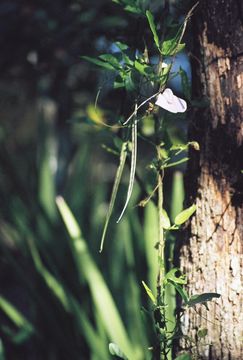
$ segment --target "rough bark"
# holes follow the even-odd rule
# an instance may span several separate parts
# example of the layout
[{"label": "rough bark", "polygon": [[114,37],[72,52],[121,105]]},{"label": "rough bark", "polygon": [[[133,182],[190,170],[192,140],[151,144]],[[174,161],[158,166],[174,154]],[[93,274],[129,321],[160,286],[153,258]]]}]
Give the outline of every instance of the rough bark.
[{"label": "rough bark", "polygon": [[[243,224],[243,175],[241,171],[243,167],[243,29],[242,25],[243,17],[243,3],[239,0],[203,0],[194,18],[195,52],[194,70],[196,70],[194,89],[200,95],[206,95],[209,99],[209,108],[196,112],[189,131],[191,140],[197,140],[201,146],[200,154],[192,153],[189,164],[187,181],[188,193],[188,203],[196,202],[197,211],[185,233],[185,240],[180,249],[180,265],[188,277],[188,287],[190,294],[199,294],[205,292],[217,292],[221,294],[220,298],[209,304],[209,311],[203,305],[185,312],[183,332],[196,340],[196,353],[203,359],[225,359],[238,360],[243,359],[242,339],[243,333],[242,284],[242,273],[243,269],[242,258]],[[197,333],[199,328],[207,328],[208,335],[200,342]],[[185,343],[181,345],[185,348]]]}]

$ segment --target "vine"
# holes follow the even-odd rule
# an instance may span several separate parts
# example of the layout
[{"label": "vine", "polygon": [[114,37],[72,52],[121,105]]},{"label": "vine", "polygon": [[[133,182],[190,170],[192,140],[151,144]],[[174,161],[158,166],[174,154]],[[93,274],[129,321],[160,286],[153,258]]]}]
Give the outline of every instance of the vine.
[{"label": "vine", "polygon": [[[123,6],[125,10],[133,14],[137,18],[147,19],[147,27],[144,31],[144,39],[150,39],[152,34],[153,44],[145,40],[144,52],[135,45],[132,49],[125,43],[118,42],[114,43],[118,51],[100,55],[96,59],[83,55],[83,59],[114,73],[113,88],[118,89],[124,89],[134,101],[134,109],[126,119],[123,114],[114,126],[126,131],[120,149],[120,161],[117,171],[101,240],[100,253],[103,249],[105,237],[115,202],[127,158],[130,159],[130,176],[126,199],[124,205],[117,222],[121,220],[125,213],[131,197],[136,176],[137,146],[137,135],[144,137],[139,130],[140,123],[146,118],[154,123],[154,137],[145,139],[155,148],[155,158],[149,166],[154,171],[157,181],[156,187],[145,199],[140,202],[140,206],[146,206],[149,201],[154,200],[157,192],[157,208],[159,228],[159,241],[156,246],[158,253],[157,292],[156,297],[144,281],[143,285],[152,303],[152,310],[157,339],[150,349],[153,359],[169,359],[174,341],[184,336],[181,331],[181,318],[183,314],[183,309],[175,319],[175,325],[173,331],[168,330],[167,306],[165,296],[166,287],[171,284],[180,296],[184,307],[194,307],[198,304],[203,304],[221,295],[215,293],[211,293],[189,296],[185,289],[186,279],[178,268],[166,269],[165,250],[168,232],[177,230],[197,211],[194,204],[177,214],[173,225],[164,207],[163,195],[164,189],[163,181],[167,169],[187,161],[187,157],[179,157],[182,153],[187,151],[190,146],[199,151],[199,144],[195,142],[190,142],[186,144],[171,144],[166,141],[166,127],[164,120],[167,111],[171,114],[183,114],[187,109],[187,102],[174,94],[168,86],[168,82],[177,75],[181,76],[184,94],[190,104],[190,86],[185,72],[181,69],[175,72],[173,66],[176,55],[184,49],[185,45],[182,41],[188,22],[198,3],[193,6],[185,17],[183,22],[177,21],[167,12],[168,16],[163,23],[156,23],[154,15],[149,7],[149,2],[144,0],[112,0]],[[109,350],[112,354],[125,359],[126,357],[116,344],[110,344]],[[164,9],[160,7],[159,11],[166,11],[168,5],[165,1]],[[183,359],[190,359],[189,354],[184,354]],[[193,347],[193,339],[190,339],[190,347]],[[116,153],[118,149],[109,149]]]}]

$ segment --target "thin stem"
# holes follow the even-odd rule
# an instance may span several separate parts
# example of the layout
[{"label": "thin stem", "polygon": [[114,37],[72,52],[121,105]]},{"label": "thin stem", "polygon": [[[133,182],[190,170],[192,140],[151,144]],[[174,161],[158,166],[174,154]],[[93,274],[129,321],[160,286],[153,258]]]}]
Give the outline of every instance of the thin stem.
[{"label": "thin stem", "polygon": [[[167,329],[166,328],[166,318],[165,295],[164,279],[165,275],[165,240],[163,226],[162,222],[163,214],[163,184],[164,170],[162,166],[161,144],[162,132],[162,123],[163,119],[158,119],[158,117],[155,121],[156,142],[157,158],[157,163],[158,185],[157,184],[158,200],[157,207],[159,228],[158,255],[158,263],[157,286],[157,307],[154,315],[157,329],[158,333],[158,345],[156,350],[155,359],[164,359],[164,360],[168,359],[167,354],[168,349],[167,345],[166,336]],[[162,340],[161,336],[165,337]]]},{"label": "thin stem", "polygon": [[164,253],[165,245],[164,232],[162,224],[163,200],[163,172],[159,170],[158,179],[158,201],[159,233],[158,254],[159,263],[159,267],[157,279],[157,294],[159,302],[162,300],[163,293],[162,288],[163,290],[163,281],[165,273],[165,264]]},{"label": "thin stem", "polygon": [[160,90],[155,93],[146,99],[141,103],[137,106],[137,107],[132,113],[125,121],[123,124],[123,126],[127,124],[133,117],[136,113],[137,115],[137,111],[143,106],[151,100],[160,94],[163,90],[164,89]]}]

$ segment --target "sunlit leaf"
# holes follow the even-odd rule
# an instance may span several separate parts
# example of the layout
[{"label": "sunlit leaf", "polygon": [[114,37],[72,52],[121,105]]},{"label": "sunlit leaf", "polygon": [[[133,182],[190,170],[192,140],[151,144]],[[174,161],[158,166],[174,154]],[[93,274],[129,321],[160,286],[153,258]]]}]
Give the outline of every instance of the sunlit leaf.
[{"label": "sunlit leaf", "polygon": [[134,65],[135,69],[140,73],[143,75],[147,75],[146,70],[147,67],[148,69],[148,65],[146,64],[141,64],[139,61],[135,60]]},{"label": "sunlit leaf", "polygon": [[114,343],[110,343],[109,346],[109,351],[111,355],[113,355],[117,356],[122,359],[127,360],[129,359],[125,356],[125,355],[121,350],[118,345]]},{"label": "sunlit leaf", "polygon": [[6,327],[1,329],[3,330],[5,329],[7,334],[15,344],[20,344],[28,339],[35,331],[34,327],[33,326],[24,316],[21,312],[6,299],[2,296],[0,296],[0,308],[5,314],[12,322],[14,325],[18,327],[18,331],[17,332],[13,332],[12,330],[7,331],[8,330]]},{"label": "sunlit leaf", "polygon": [[106,118],[105,120],[104,112],[100,108],[96,106],[96,108],[93,104],[89,104],[87,107],[86,112],[87,110],[87,114],[90,120],[94,122],[94,123],[98,125],[102,125],[106,123]]},{"label": "sunlit leaf", "polygon": [[142,283],[145,289],[147,294],[150,298],[155,306],[156,303],[156,299],[152,291],[146,284],[143,280]]},{"label": "sunlit leaf", "polygon": [[168,273],[166,273],[165,277],[165,281],[167,281],[169,280],[175,283],[180,284],[186,284],[187,282],[186,277],[185,275],[181,273],[180,269],[176,268],[172,268]]},{"label": "sunlit leaf", "polygon": [[133,353],[131,344],[118,310],[114,302],[113,298],[101,273],[89,253],[85,240],[83,239],[81,231],[75,218],[67,204],[63,198],[59,196],[57,199],[57,205],[66,227],[72,241],[70,245],[73,253],[74,260],[79,271],[82,283],[84,277],[89,286],[95,306],[100,315],[108,335],[111,340],[118,344],[121,349],[129,356]]},{"label": "sunlit leaf", "polygon": [[162,45],[162,47],[161,51],[162,55],[167,56],[171,56],[176,54],[181,51],[185,48],[185,44],[177,44],[177,39],[175,38],[173,39],[165,40]]},{"label": "sunlit leaf", "polygon": [[169,217],[165,209],[162,209],[161,216],[161,222],[162,226],[165,230],[169,229],[171,225]]},{"label": "sunlit leaf", "polygon": [[6,299],[2,296],[0,296],[0,308],[6,315],[17,327],[21,327],[26,328],[30,331],[33,332],[34,330],[34,328],[30,322],[25,318],[23,314],[17,310],[15,306],[14,306]]},{"label": "sunlit leaf", "polygon": [[181,225],[187,221],[193,214],[196,210],[196,205],[194,204],[188,208],[184,210],[175,217],[175,224],[177,225]]},{"label": "sunlit leaf", "polygon": [[[72,294],[67,291],[63,286],[61,282],[50,273],[43,264],[37,249],[34,242],[29,241],[30,248],[33,259],[37,270],[40,274],[45,282],[46,286],[50,289],[51,293],[53,294],[63,307],[64,310],[70,313],[73,313],[76,324],[80,331],[84,336],[91,349],[97,353],[102,360],[107,360],[107,354],[106,349],[100,339],[88,317],[85,312],[81,310],[81,308],[79,304]],[[76,226],[75,221],[71,226],[70,232],[74,235],[78,234],[79,230],[75,228]]]},{"label": "sunlit leaf", "polygon": [[160,47],[159,38],[157,33],[156,26],[154,20],[153,14],[148,10],[147,9],[146,14],[149,24],[150,28],[152,32],[155,44],[158,50],[161,52]]},{"label": "sunlit leaf", "polygon": [[128,49],[128,45],[124,43],[118,41],[114,43],[116,44],[115,45],[122,51],[124,51]]}]

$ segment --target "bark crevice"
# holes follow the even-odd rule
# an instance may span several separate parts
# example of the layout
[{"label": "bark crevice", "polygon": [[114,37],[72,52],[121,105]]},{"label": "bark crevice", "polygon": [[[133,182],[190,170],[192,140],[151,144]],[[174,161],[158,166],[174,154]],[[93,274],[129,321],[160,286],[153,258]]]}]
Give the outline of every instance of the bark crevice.
[{"label": "bark crevice", "polygon": [[[184,231],[183,241],[179,253],[180,267],[187,275],[189,284],[188,288],[189,294],[197,294],[205,292],[217,292],[221,294],[220,298],[209,304],[209,310],[200,305],[196,310],[188,309],[185,314],[183,329],[184,333],[195,339],[197,346],[192,349],[199,358],[215,360],[236,360],[243,359],[242,339],[243,331],[243,312],[240,292],[242,288],[243,261],[242,256],[243,220],[243,162],[243,61],[242,57],[243,49],[243,39],[242,16],[239,10],[237,1],[229,0],[206,0],[200,4],[200,9],[194,19],[195,46],[196,52],[194,57],[200,60],[200,67],[198,61],[193,64],[194,82],[194,93],[198,96],[207,96],[209,100],[209,107],[195,113],[194,118],[189,129],[189,141],[199,141],[201,150],[199,154],[191,150],[186,181],[187,195],[187,204],[197,203],[197,211],[190,224]],[[201,328],[207,328],[208,334],[204,340],[200,341],[196,332]],[[181,342],[182,348],[186,348],[188,344]]]}]

